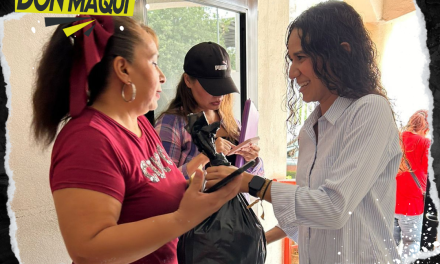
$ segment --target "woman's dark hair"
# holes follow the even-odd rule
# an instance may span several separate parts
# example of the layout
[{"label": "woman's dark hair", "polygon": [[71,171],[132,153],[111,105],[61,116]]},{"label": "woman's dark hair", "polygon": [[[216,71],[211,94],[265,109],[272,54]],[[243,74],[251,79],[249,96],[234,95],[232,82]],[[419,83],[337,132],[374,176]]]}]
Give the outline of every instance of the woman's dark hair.
[{"label": "woman's dark hair", "polygon": [[[37,69],[37,77],[32,99],[33,107],[33,115],[32,126],[33,134],[36,140],[46,147],[52,143],[56,136],[60,123],[65,123],[70,119],[69,110],[69,101],[70,85],[69,81],[74,57],[74,38],[67,37],[63,31],[64,28],[71,26],[71,24],[61,24],[57,28],[43,50],[42,56]],[[88,77],[89,96],[87,105],[91,105],[104,91],[107,86],[108,78],[111,72],[112,62],[116,56],[121,56],[131,63],[133,62],[135,45],[141,42],[139,31],[143,29],[153,36],[154,41],[157,43],[157,38],[153,30],[145,26],[141,25],[129,17],[113,17],[114,30],[114,34],[108,41],[104,55],[101,61],[93,67]],[[124,30],[120,30],[120,26],[123,26]]]},{"label": "woman's dark hair", "polygon": [[[196,81],[197,79],[185,73],[183,73],[179,82],[177,86],[176,93],[176,97],[171,101],[169,106],[156,120],[160,118],[165,114],[170,114],[184,117],[186,119],[188,114],[196,112],[198,105],[192,94],[192,90],[188,88],[183,77],[187,75],[192,82]],[[218,113],[220,117],[223,121],[225,127],[224,127],[228,135],[227,138],[231,140],[238,140],[239,134],[238,130],[238,126],[234,118],[232,109],[233,105],[233,94],[228,94],[224,96],[219,108]]]},{"label": "woman's dark hair", "polygon": [[[380,80],[380,71],[376,62],[376,47],[365,28],[361,17],[351,6],[344,2],[334,1],[321,3],[305,11],[290,24],[287,31],[285,43],[287,49],[290,36],[294,29],[298,29],[298,33],[301,40],[302,50],[311,58],[314,70],[317,76],[330,91],[334,91],[341,97],[357,99],[369,94],[375,94],[383,96],[389,101],[385,90],[382,86]],[[287,103],[290,112],[288,120],[289,130],[293,132],[298,121],[298,112],[302,105],[298,92],[294,88],[294,83],[292,79],[288,82]],[[285,61],[286,77],[288,76],[290,60],[286,51]],[[340,45],[346,41],[350,46],[350,52]]]},{"label": "woman's dark hair", "polygon": [[[176,88],[176,94],[175,98],[171,100],[169,105],[167,109],[158,116],[157,120],[165,114],[170,114],[175,115],[182,116],[186,118],[190,113],[195,113],[198,106],[196,101],[192,94],[191,90],[187,86],[184,79],[185,73],[183,73],[178,84]],[[192,82],[196,80],[193,76],[187,75]]]}]

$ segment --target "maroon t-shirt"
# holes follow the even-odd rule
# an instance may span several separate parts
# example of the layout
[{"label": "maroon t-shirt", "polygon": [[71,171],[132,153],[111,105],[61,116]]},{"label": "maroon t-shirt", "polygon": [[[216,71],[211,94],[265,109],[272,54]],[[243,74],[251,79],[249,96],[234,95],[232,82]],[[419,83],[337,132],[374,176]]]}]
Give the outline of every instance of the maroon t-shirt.
[{"label": "maroon t-shirt", "polygon": [[[111,196],[121,202],[122,206],[118,224],[137,221],[159,215],[170,213],[177,210],[186,187],[186,181],[181,173],[163,149],[160,139],[151,125],[144,116],[139,117],[138,122],[143,134],[140,138],[109,117],[94,109],[90,108],[84,110],[80,117],[70,120],[58,135],[53,148],[50,172],[50,183],[52,192],[65,188],[81,188],[101,192]],[[170,264],[177,264],[176,247],[178,242],[176,238],[149,255],[133,263]]]}]

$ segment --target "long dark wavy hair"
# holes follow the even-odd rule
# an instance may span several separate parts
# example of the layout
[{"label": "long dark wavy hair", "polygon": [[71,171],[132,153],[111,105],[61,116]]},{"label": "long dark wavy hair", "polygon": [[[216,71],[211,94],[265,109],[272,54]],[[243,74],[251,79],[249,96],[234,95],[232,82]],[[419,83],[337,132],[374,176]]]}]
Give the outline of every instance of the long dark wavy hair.
[{"label": "long dark wavy hair", "polygon": [[[303,104],[298,91],[294,86],[294,80],[289,80],[288,76],[290,61],[287,51],[289,38],[294,29],[298,29],[303,52],[311,58],[315,74],[330,91],[336,91],[339,96],[348,98],[357,99],[369,94],[376,94],[382,96],[388,100],[387,94],[380,81],[380,71],[376,62],[376,48],[367,31],[360,16],[351,6],[344,2],[329,1],[321,3],[305,11],[288,25],[285,41],[286,45],[285,66],[285,71],[288,88],[286,97],[289,114],[287,121],[290,133],[295,137],[295,129],[299,120],[298,113]],[[342,41],[349,43],[351,51],[347,52],[341,45]],[[390,103],[391,108],[394,118],[394,112]]]},{"label": "long dark wavy hair", "polygon": [[[35,87],[32,97],[33,113],[32,123],[31,125],[34,138],[45,147],[49,146],[54,140],[61,125],[65,124],[70,119],[69,110],[69,95],[70,85],[69,80],[74,58],[74,41],[72,37],[67,37],[63,31],[64,28],[71,26],[71,23],[59,25],[45,46],[37,70],[37,75]],[[151,35],[156,43],[158,42],[155,32],[150,28],[140,24],[134,20],[128,17],[121,17],[113,16],[114,34],[108,41],[104,55],[101,61],[93,67],[88,77],[89,94],[88,105],[90,105],[105,91],[114,58],[118,56],[125,58],[128,62],[132,63],[134,58],[134,49],[136,44],[142,43],[139,32],[141,28]],[[118,28],[121,26],[125,27],[123,31]]]}]

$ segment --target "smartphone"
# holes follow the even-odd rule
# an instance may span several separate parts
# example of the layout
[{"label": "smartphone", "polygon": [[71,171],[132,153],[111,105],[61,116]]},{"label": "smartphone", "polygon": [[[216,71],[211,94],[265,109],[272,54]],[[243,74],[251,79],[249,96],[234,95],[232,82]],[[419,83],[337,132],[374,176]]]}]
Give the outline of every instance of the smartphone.
[{"label": "smartphone", "polygon": [[255,164],[255,161],[253,160],[248,162],[238,169],[233,172],[229,175],[213,186],[204,192],[206,193],[210,193],[214,192],[223,187],[233,180],[233,179],[241,174],[251,167]]}]

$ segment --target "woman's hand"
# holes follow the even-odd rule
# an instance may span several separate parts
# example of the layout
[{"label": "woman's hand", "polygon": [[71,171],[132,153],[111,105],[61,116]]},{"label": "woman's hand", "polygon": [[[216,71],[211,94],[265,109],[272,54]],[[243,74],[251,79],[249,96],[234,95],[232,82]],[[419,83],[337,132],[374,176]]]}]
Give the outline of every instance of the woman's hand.
[{"label": "woman's hand", "polygon": [[243,148],[236,152],[237,154],[242,156],[245,160],[247,162],[253,160],[254,160],[259,156],[259,152],[260,150],[259,146],[251,143],[248,147]]},{"label": "woman's hand", "polygon": [[268,245],[272,243],[273,242],[277,241],[287,236],[284,231],[280,228],[276,226],[265,233],[266,238],[267,242]]},{"label": "woman's hand", "polygon": [[[206,173],[205,177],[206,183],[205,188],[208,189],[229,175],[236,170],[237,170],[237,168],[233,166],[216,166],[214,167],[210,167],[206,169]],[[242,172],[243,178],[241,181],[241,183],[237,183],[240,185],[240,192],[247,192],[249,191],[248,184],[252,178],[254,176],[246,172],[244,172],[243,174]],[[237,177],[241,179],[241,175]],[[238,179],[234,179],[234,180],[233,183],[234,182]],[[231,181],[228,185],[232,183]]]},{"label": "woman's hand", "polygon": [[234,147],[236,146],[229,141],[220,137],[218,137],[215,142],[216,150],[217,153],[222,153],[225,155],[227,155],[230,151],[232,147]]},{"label": "woman's hand", "polygon": [[242,175],[239,176],[222,188],[212,193],[202,193],[201,190],[204,181],[203,172],[199,169],[197,169],[189,187],[182,198],[179,208],[175,213],[176,216],[181,223],[194,226],[202,221],[217,211],[228,201],[237,195],[239,191]]}]

